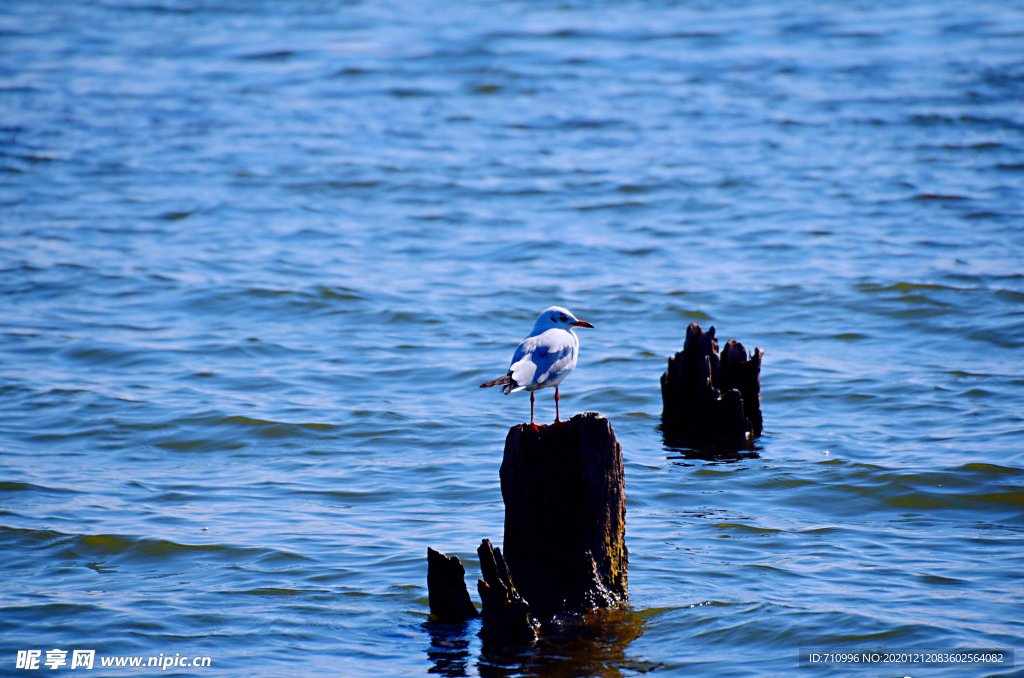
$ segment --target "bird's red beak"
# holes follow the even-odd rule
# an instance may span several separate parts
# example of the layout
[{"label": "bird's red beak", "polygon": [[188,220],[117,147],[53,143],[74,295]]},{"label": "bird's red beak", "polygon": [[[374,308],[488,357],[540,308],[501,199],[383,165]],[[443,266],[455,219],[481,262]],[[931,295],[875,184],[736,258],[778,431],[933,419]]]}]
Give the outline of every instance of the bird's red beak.
[{"label": "bird's red beak", "polygon": [[574,323],[571,326],[576,327],[589,328],[593,329],[595,327],[591,323],[584,321],[578,321]]}]

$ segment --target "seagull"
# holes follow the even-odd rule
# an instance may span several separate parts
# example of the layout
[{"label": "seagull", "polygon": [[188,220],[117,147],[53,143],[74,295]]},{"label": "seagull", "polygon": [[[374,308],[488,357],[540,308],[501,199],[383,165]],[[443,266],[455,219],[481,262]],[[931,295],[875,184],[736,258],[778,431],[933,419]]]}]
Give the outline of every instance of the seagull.
[{"label": "seagull", "polygon": [[480,388],[502,385],[504,394],[525,390],[530,391],[531,423],[534,427],[534,391],[547,387],[555,387],[556,423],[560,422],[558,409],[559,397],[558,386],[576,367],[579,347],[579,341],[573,327],[594,328],[591,323],[579,320],[567,309],[557,306],[550,306],[539,315],[530,334],[520,343],[514,354],[507,375],[481,384]]}]

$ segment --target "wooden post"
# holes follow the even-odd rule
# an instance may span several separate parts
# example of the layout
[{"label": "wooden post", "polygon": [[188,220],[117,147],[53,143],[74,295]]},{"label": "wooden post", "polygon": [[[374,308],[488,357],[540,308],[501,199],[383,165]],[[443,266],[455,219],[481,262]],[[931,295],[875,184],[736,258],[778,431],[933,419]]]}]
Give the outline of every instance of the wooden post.
[{"label": "wooden post", "polygon": [[440,621],[447,622],[461,622],[479,615],[471,600],[464,580],[465,570],[458,556],[447,556],[428,547],[428,572],[427,576],[430,613]]},{"label": "wooden post", "polygon": [[511,576],[536,617],[544,621],[561,612],[581,612],[613,604],[627,597],[628,554],[625,542],[625,488],[622,451],[609,421],[597,413],[585,413],[555,425],[535,427],[524,423],[511,428],[507,436],[500,474],[505,510],[504,549]]},{"label": "wooden post", "polygon": [[764,353],[757,348],[749,359],[742,344],[730,339],[720,361],[714,326],[706,333],[694,322],[688,327],[683,351],[669,358],[668,368],[661,378],[663,401],[663,427],[666,437],[690,444],[721,446],[732,449],[748,447],[754,438],[762,433],[759,372]]},{"label": "wooden post", "polygon": [[723,393],[733,390],[739,391],[743,403],[745,416],[750,421],[752,435],[755,439],[762,434],[763,424],[760,402],[760,381],[759,377],[761,362],[764,352],[757,348],[749,358],[743,344],[730,339],[721,353],[721,389]]},{"label": "wooden post", "polygon": [[508,568],[500,550],[492,546],[489,540],[483,539],[478,551],[483,578],[478,580],[478,590],[483,606],[483,630],[486,636],[512,642],[533,641],[536,636],[536,629],[530,611],[530,606],[522,597],[513,584]]}]

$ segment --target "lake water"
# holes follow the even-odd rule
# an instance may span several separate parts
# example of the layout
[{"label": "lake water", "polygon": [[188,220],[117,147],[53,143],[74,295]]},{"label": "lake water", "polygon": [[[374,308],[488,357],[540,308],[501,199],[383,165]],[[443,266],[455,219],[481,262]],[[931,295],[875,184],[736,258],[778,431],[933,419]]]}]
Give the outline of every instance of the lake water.
[{"label": "lake water", "polygon": [[[564,3],[314,2],[126,0],[80,3],[5,1],[0,12],[0,291],[0,394],[0,673],[13,672],[16,649],[95,649],[100,655],[210,655],[214,666],[176,675],[626,675],[793,676],[799,647],[939,648],[1024,646],[1024,6],[1019,2],[812,3]],[[479,539],[502,540],[503,511],[498,474],[506,429],[528,417],[529,398],[476,387],[501,373],[539,311],[557,302],[597,326],[581,332],[580,365],[562,387],[562,415],[598,410],[612,421],[626,458],[630,608],[516,654],[482,648],[477,623],[453,632],[427,624],[426,546],[463,557],[474,600]],[[766,430],[754,457],[727,460],[664,445],[658,379],[692,321],[766,351],[761,383]],[[855,675],[982,676],[990,670],[952,668],[859,670]],[[539,392],[538,420],[553,419],[551,391]],[[808,677],[850,675],[850,670],[800,669]]]}]

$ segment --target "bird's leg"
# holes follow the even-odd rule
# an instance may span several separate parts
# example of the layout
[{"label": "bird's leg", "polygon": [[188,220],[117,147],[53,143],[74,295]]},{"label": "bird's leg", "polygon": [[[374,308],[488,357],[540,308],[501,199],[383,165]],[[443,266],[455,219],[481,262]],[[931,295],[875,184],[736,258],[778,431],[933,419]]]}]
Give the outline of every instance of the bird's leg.
[{"label": "bird's leg", "polygon": [[531,420],[530,424],[534,426],[534,409],[535,397],[533,392],[531,391],[530,395],[531,413]]},{"label": "bird's leg", "polygon": [[555,398],[554,396],[556,407],[556,416],[555,423],[560,423],[559,410],[559,402],[560,398],[558,388],[556,385]]}]

